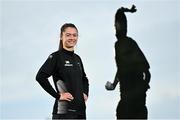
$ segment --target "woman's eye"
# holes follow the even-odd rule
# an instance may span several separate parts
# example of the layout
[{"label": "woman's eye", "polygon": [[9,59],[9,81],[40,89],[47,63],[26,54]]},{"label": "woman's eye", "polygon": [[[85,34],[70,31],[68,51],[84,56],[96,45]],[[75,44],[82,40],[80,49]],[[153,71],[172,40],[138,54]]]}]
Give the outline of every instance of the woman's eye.
[{"label": "woman's eye", "polygon": [[73,37],[77,37],[77,34],[73,34]]},{"label": "woman's eye", "polygon": [[66,34],[66,37],[69,37],[70,35],[71,34]]},{"label": "woman's eye", "polygon": [[70,37],[72,35],[73,37],[77,37],[79,35],[76,34],[66,34],[66,37]]}]

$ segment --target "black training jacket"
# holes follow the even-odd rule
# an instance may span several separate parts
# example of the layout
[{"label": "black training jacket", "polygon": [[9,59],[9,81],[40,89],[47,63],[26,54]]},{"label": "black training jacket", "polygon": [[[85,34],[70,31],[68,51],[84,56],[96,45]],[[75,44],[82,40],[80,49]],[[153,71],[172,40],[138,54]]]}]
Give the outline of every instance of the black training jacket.
[{"label": "black training jacket", "polygon": [[[67,106],[67,111],[75,112],[78,114],[84,114],[86,108],[83,96],[83,92],[84,93],[88,96],[89,89],[89,85],[88,80],[84,71],[83,65],[81,59],[78,55],[73,52],[65,50],[66,49],[62,49],[60,50],[55,52],[51,54],[45,62],[40,69],[37,74],[36,79],[45,91],[47,91],[52,97],[56,98],[53,110],[53,114],[61,114],[65,113],[60,111],[60,110],[63,104],[60,105],[60,102],[63,102],[58,100],[60,96],[58,93],[59,93],[58,86],[58,81],[62,80],[64,84],[67,92],[71,93],[74,98],[71,102],[67,102],[68,108]],[[54,90],[50,83],[47,79],[52,75],[56,91]]]},{"label": "black training jacket", "polygon": [[120,72],[124,72],[137,71],[147,71],[150,67],[148,62],[146,58],[136,42],[132,39],[129,37],[123,37],[125,38],[117,39],[119,40],[115,43],[115,47],[116,55],[115,57],[118,69]]}]

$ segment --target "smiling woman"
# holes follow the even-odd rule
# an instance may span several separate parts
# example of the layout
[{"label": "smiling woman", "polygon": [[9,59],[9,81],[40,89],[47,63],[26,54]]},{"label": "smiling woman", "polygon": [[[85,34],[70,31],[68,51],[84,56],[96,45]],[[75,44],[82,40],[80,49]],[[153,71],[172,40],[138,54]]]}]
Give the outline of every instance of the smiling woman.
[{"label": "smiling woman", "polygon": [[59,49],[65,48],[66,49],[70,50],[70,51],[74,50],[74,46],[76,45],[78,38],[78,30],[74,24],[65,24],[61,27],[60,42]]},{"label": "smiling woman", "polygon": [[[66,118],[70,119],[74,118],[79,119],[85,119],[86,117],[86,107],[85,102],[87,101],[89,88],[88,80],[84,71],[83,66],[81,59],[78,55],[74,53],[74,48],[77,42],[78,38],[78,31],[75,25],[70,23],[66,23],[61,27],[60,42],[59,50],[51,54],[49,57],[40,69],[38,73],[37,74],[36,79],[42,87],[45,90],[52,96],[56,99],[55,102],[53,112],[53,119],[59,119]],[[53,88],[49,82],[48,79],[52,75],[56,91]]]}]

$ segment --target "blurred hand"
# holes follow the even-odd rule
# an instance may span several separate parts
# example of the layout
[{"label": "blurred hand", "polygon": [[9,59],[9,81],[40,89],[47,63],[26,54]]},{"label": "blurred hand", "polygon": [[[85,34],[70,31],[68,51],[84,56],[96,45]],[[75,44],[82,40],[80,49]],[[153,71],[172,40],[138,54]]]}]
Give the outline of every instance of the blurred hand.
[{"label": "blurred hand", "polygon": [[105,86],[106,89],[109,90],[114,90],[115,88],[113,84],[110,82],[108,80]]},{"label": "blurred hand", "polygon": [[75,98],[68,92],[64,92],[66,93],[59,93],[60,95],[60,99],[59,100],[71,101]]},{"label": "blurred hand", "polygon": [[88,98],[88,96],[84,93],[83,92],[84,101],[86,102]]},{"label": "blurred hand", "polygon": [[143,73],[143,79],[145,83],[146,88],[149,89],[150,88],[149,83],[151,78],[151,74],[149,70],[148,70],[144,72]]}]

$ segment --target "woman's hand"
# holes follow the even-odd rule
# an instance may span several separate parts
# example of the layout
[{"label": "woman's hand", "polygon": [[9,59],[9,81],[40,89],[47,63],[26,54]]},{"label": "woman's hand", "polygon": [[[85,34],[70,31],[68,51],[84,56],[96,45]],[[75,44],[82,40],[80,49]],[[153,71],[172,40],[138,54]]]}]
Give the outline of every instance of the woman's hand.
[{"label": "woman's hand", "polygon": [[88,98],[88,96],[84,93],[83,92],[84,101],[86,102]]},{"label": "woman's hand", "polygon": [[59,93],[60,95],[60,99],[59,100],[71,101],[75,98],[68,92],[64,92],[66,93]]}]

